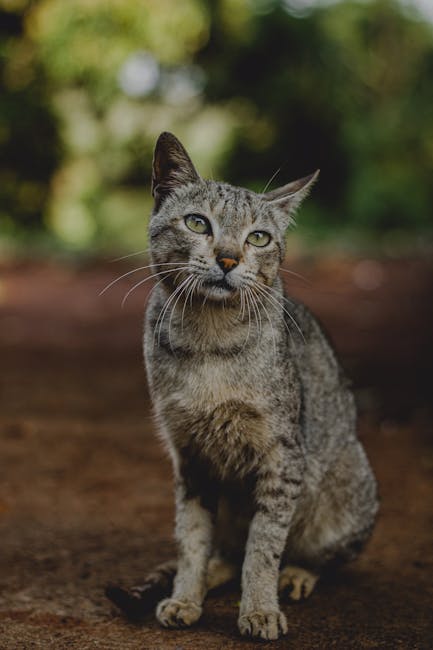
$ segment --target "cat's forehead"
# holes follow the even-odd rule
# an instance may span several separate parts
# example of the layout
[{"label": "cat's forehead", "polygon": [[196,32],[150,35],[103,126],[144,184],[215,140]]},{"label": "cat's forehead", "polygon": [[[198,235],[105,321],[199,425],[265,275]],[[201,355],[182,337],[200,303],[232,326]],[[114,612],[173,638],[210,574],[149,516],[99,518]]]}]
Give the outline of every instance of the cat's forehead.
[{"label": "cat's forehead", "polygon": [[223,226],[238,227],[249,223],[253,223],[260,217],[264,216],[266,212],[266,207],[264,203],[257,194],[244,188],[233,186],[229,184],[211,181],[205,181],[196,187],[189,197],[192,206],[195,205],[197,210],[201,209],[216,220]]}]

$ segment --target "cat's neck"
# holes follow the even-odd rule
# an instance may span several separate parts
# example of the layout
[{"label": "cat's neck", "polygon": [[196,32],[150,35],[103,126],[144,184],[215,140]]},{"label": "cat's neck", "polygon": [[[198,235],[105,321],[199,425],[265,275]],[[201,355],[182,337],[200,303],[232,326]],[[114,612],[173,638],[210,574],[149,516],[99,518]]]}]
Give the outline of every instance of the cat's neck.
[{"label": "cat's neck", "polygon": [[[178,348],[193,350],[199,353],[210,351],[225,353],[250,349],[268,340],[274,341],[283,328],[283,321],[281,313],[282,291],[280,282],[268,290],[267,297],[262,293],[257,293],[255,301],[251,295],[235,302],[214,301],[197,296],[184,302],[180,300],[167,310],[161,323],[159,339],[169,343],[173,349]],[[167,299],[166,291],[161,291],[157,301],[162,306]]]}]

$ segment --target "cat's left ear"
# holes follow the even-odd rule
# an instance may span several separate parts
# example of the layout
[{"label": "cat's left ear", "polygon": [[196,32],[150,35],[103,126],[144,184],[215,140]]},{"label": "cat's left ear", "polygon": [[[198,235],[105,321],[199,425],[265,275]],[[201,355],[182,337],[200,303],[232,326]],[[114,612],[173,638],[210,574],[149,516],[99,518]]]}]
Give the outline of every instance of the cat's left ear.
[{"label": "cat's left ear", "polygon": [[187,152],[179,140],[172,134],[168,132],[163,132],[159,137],[156,144],[153,161],[152,176],[152,194],[154,198],[156,211],[165,197],[178,187],[191,183],[198,182],[200,178]]},{"label": "cat's left ear", "polygon": [[272,205],[281,209],[286,214],[287,220],[283,227],[287,227],[293,215],[304,199],[309,193],[313,185],[319,176],[320,171],[318,168],[314,173],[302,178],[289,183],[281,187],[261,195],[261,198],[268,202]]}]

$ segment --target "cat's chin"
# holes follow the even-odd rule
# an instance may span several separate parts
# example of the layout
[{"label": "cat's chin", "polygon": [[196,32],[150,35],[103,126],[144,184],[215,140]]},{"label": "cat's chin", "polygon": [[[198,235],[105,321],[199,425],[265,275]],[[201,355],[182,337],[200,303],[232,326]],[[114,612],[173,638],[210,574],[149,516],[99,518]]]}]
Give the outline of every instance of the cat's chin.
[{"label": "cat's chin", "polygon": [[210,289],[206,290],[205,294],[208,300],[215,302],[226,302],[234,297],[234,292],[223,289],[214,288],[216,289]]}]

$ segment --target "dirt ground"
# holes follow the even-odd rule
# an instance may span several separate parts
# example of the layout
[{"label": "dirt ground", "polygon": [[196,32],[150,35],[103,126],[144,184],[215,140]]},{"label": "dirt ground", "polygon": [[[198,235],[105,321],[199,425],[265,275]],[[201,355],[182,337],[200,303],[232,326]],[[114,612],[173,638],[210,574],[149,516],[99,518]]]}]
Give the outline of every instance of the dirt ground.
[{"label": "dirt ground", "polygon": [[344,648],[371,648],[412,649],[433,647],[433,451],[432,436],[433,268],[424,260],[305,259],[291,260],[290,268],[306,277],[306,281],[286,273],[287,287],[312,307],[326,325],[355,384],[360,410],[360,433],[378,477],[382,500],[381,511],[371,543],[360,559],[320,585],[307,603],[285,606],[290,628],[288,637],[271,645],[240,639],[236,625],[239,592],[233,590],[207,600],[203,618],[196,628],[186,631],[163,631],[150,616],[141,626],[128,623],[104,597],[104,587],[110,580],[134,585],[152,566],[173,556],[172,524],[173,516],[171,470],[154,434],[141,356],[142,311],[147,291],[143,285],[121,310],[120,301],[139,273],[125,278],[99,298],[98,293],[110,280],[134,267],[125,263],[72,266],[40,262],[2,263],[0,273],[0,650],[73,649],[225,650],[264,647],[305,649]]}]

